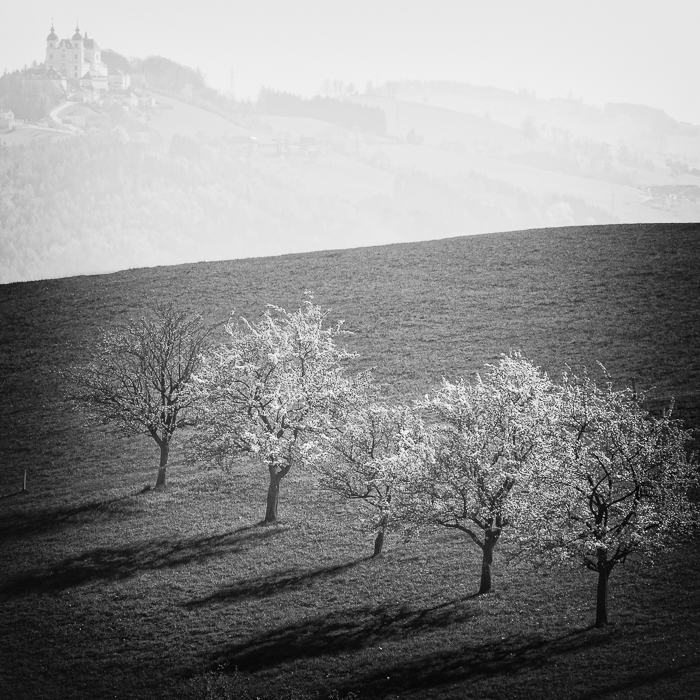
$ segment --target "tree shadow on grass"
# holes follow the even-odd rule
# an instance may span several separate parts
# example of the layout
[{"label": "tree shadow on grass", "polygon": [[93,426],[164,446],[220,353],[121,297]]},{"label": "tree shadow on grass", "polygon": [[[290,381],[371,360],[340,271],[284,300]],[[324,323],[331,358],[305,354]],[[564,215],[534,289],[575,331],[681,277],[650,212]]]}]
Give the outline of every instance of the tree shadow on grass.
[{"label": "tree shadow on grass", "polygon": [[[597,687],[580,696],[578,700],[594,700],[618,693],[627,693],[633,690],[653,685],[658,682],[678,680],[692,673],[696,673],[700,668],[700,660],[667,668],[650,671],[646,673],[637,673],[622,679],[617,683],[604,688]],[[683,697],[674,692],[673,697],[678,698]],[[695,683],[696,692],[700,685]]]},{"label": "tree shadow on grass", "polygon": [[524,671],[531,671],[556,662],[557,658],[593,647],[606,644],[610,641],[610,632],[588,627],[576,629],[559,637],[548,639],[538,634],[518,634],[483,643],[455,645],[451,648],[404,660],[400,663],[377,668],[364,675],[356,674],[352,681],[338,689],[342,698],[344,693],[361,690],[363,698],[379,698],[398,693],[424,691],[449,685],[476,681]]},{"label": "tree shadow on grass", "polygon": [[115,580],[127,578],[143,571],[171,568],[226,555],[243,552],[251,548],[258,541],[269,538],[279,532],[279,528],[262,528],[255,526],[248,526],[228,533],[175,540],[171,539],[156,539],[139,542],[116,548],[99,548],[65,560],[46,569],[30,571],[19,575],[0,587],[0,596],[15,597],[37,592],[55,592],[99,580]]},{"label": "tree shadow on grass", "polygon": [[[352,679],[339,686],[336,679],[317,678],[318,688],[333,689],[341,697],[358,692],[362,698],[380,698],[410,692],[430,691],[452,685],[531,671],[555,663],[562,657],[609,643],[614,632],[591,627],[579,628],[555,638],[549,638],[537,633],[520,633],[483,642],[447,641],[436,651],[434,632],[441,630],[441,640],[453,639],[450,629],[463,626],[479,615],[479,608],[466,603],[477,594],[421,609],[387,605],[359,607],[331,612],[262,633],[239,643],[230,644],[209,659],[210,667],[237,678],[241,674],[254,684],[257,673],[262,681],[284,671],[279,666],[298,668],[297,663],[342,654],[339,670],[341,677],[350,670]],[[373,652],[380,644],[394,642],[386,649],[392,660],[384,666]],[[425,635],[425,646],[421,648],[421,635]],[[344,654],[353,654],[349,661]]]},{"label": "tree shadow on grass", "polygon": [[293,569],[277,572],[264,576],[241,580],[220,589],[210,595],[183,603],[183,607],[191,609],[214,604],[225,604],[248,598],[266,598],[286,591],[309,587],[316,581],[325,580],[350,569],[371,558],[367,557],[346,563],[299,572]]},{"label": "tree shadow on grass", "polygon": [[105,510],[114,505],[129,500],[144,492],[140,490],[136,492],[131,492],[123,495],[105,499],[96,499],[81,504],[43,510],[14,513],[8,513],[0,516],[0,542],[5,541],[13,537],[39,533],[45,531],[54,529],[58,526],[80,516],[94,513],[100,510]]},{"label": "tree shadow on grass", "polygon": [[358,607],[330,612],[263,633],[244,642],[231,644],[216,654],[211,664],[215,668],[224,667],[241,671],[255,672],[285,663],[339,653],[358,650],[381,641],[407,636],[420,631],[447,627],[465,622],[477,615],[478,611],[458,604],[477,596],[471,595],[422,609],[413,609],[406,606],[386,605]]}]

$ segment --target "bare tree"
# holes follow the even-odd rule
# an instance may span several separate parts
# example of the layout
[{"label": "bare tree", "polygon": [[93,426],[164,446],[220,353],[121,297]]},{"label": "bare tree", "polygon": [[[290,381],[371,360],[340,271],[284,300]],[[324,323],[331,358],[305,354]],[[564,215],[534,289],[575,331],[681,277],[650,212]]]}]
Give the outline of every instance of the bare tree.
[{"label": "bare tree", "polygon": [[199,314],[191,317],[170,303],[157,305],[149,315],[113,329],[102,329],[100,342],[89,363],[72,371],[70,395],[82,408],[123,435],[149,435],[161,449],[156,489],[165,488],[169,449],[175,431],[184,425],[186,412],[193,407],[192,376],[200,365],[203,353],[208,349],[214,326],[207,326]]}]

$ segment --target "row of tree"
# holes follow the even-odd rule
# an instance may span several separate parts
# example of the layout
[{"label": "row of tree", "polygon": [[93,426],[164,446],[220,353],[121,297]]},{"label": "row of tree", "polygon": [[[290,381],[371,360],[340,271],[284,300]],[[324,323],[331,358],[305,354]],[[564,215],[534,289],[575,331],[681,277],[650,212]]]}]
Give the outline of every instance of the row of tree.
[{"label": "row of tree", "polygon": [[387,134],[387,125],[385,112],[379,107],[366,105],[345,99],[341,100],[330,97],[316,96],[310,99],[289,93],[263,88],[259,92],[257,106],[260,113],[284,116],[294,116],[318,119],[349,129],[354,129],[383,136]]},{"label": "row of tree", "polygon": [[72,372],[73,397],[84,407],[127,434],[147,433],[159,445],[161,457],[156,488],[164,488],[169,446],[178,427],[192,425],[185,451],[192,463],[222,463],[241,455],[255,455],[270,475],[264,524],[276,523],[281,481],[294,470],[311,468],[326,488],[374,508],[375,555],[379,554],[389,530],[411,533],[427,526],[458,530],[482,552],[480,594],[491,590],[494,551],[507,531],[520,554],[535,563],[576,559],[598,574],[596,625],[607,625],[607,585],[611,570],[636,550],[648,553],[688,535],[697,521],[698,466],[687,450],[691,435],[667,412],[660,416],[649,415],[635,391],[614,389],[607,379],[601,386],[587,374],[565,373],[558,383],[517,353],[505,356],[472,381],[447,381],[419,401],[402,405],[383,402],[369,372],[349,373],[346,364],[355,356],[336,344],[343,325],[328,326],[326,312],[308,300],[294,313],[270,306],[257,323],[235,318],[223,324],[224,342],[214,342],[215,328],[170,306],[159,306],[154,315],[116,330],[106,330],[90,363]]}]

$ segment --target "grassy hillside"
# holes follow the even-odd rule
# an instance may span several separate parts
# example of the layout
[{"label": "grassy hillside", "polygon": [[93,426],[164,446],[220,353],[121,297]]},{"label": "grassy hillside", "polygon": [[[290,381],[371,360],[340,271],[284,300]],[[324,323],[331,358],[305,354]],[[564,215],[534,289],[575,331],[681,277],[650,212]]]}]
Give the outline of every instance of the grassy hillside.
[{"label": "grassy hillside", "polygon": [[[120,440],[67,409],[58,370],[85,359],[100,327],[138,316],[155,301],[171,299],[214,320],[234,309],[254,319],[268,302],[295,308],[307,289],[354,333],[347,343],[361,354],[358,366],[373,367],[388,396],[415,397],[444,377],[465,376],[513,348],[556,375],[566,363],[604,363],[618,382],[651,389],[657,407],[676,396],[680,415],[700,426],[700,224],[545,229],[370,248],[126,271],[114,274],[0,286],[0,425],[4,426],[0,449],[0,696],[18,698],[105,697],[368,698],[374,697],[539,698],[544,687],[552,697],[693,697],[700,679],[698,647],[700,553],[696,542],[661,556],[651,570],[635,562],[612,574],[611,628],[593,631],[594,575],[574,568],[537,573],[498,558],[494,594],[476,599],[478,557],[462,538],[427,532],[408,544],[392,539],[382,560],[369,561],[370,536],[362,530],[357,508],[318,489],[309,474],[292,474],[283,484],[278,528],[256,527],[263,514],[265,475],[254,463],[239,462],[228,471],[187,469],[175,445],[167,493],[142,492],[156,475],[156,449],[148,441]],[[24,469],[28,471],[28,494],[18,493]]]}]

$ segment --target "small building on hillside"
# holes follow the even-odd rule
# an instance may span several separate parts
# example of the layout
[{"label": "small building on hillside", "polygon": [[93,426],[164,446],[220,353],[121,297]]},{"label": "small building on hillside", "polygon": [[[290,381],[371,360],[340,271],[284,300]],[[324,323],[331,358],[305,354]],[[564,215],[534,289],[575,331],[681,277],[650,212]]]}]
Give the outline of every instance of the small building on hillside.
[{"label": "small building on hillside", "polygon": [[14,113],[10,110],[0,108],[0,129],[4,130],[16,128],[14,127],[24,124],[25,120],[15,118]]},{"label": "small building on hillside", "polygon": [[11,128],[10,123],[14,121],[14,114],[11,110],[7,110],[0,108],[0,129],[7,129]]},{"label": "small building on hillside", "polygon": [[130,75],[125,73],[118,69],[111,73],[108,74],[107,78],[110,90],[123,91],[127,90],[131,84],[131,80]]},{"label": "small building on hillside", "polygon": [[97,93],[105,92],[109,89],[108,76],[99,73],[93,70],[89,70],[82,77],[79,82],[81,89],[89,89]]}]

